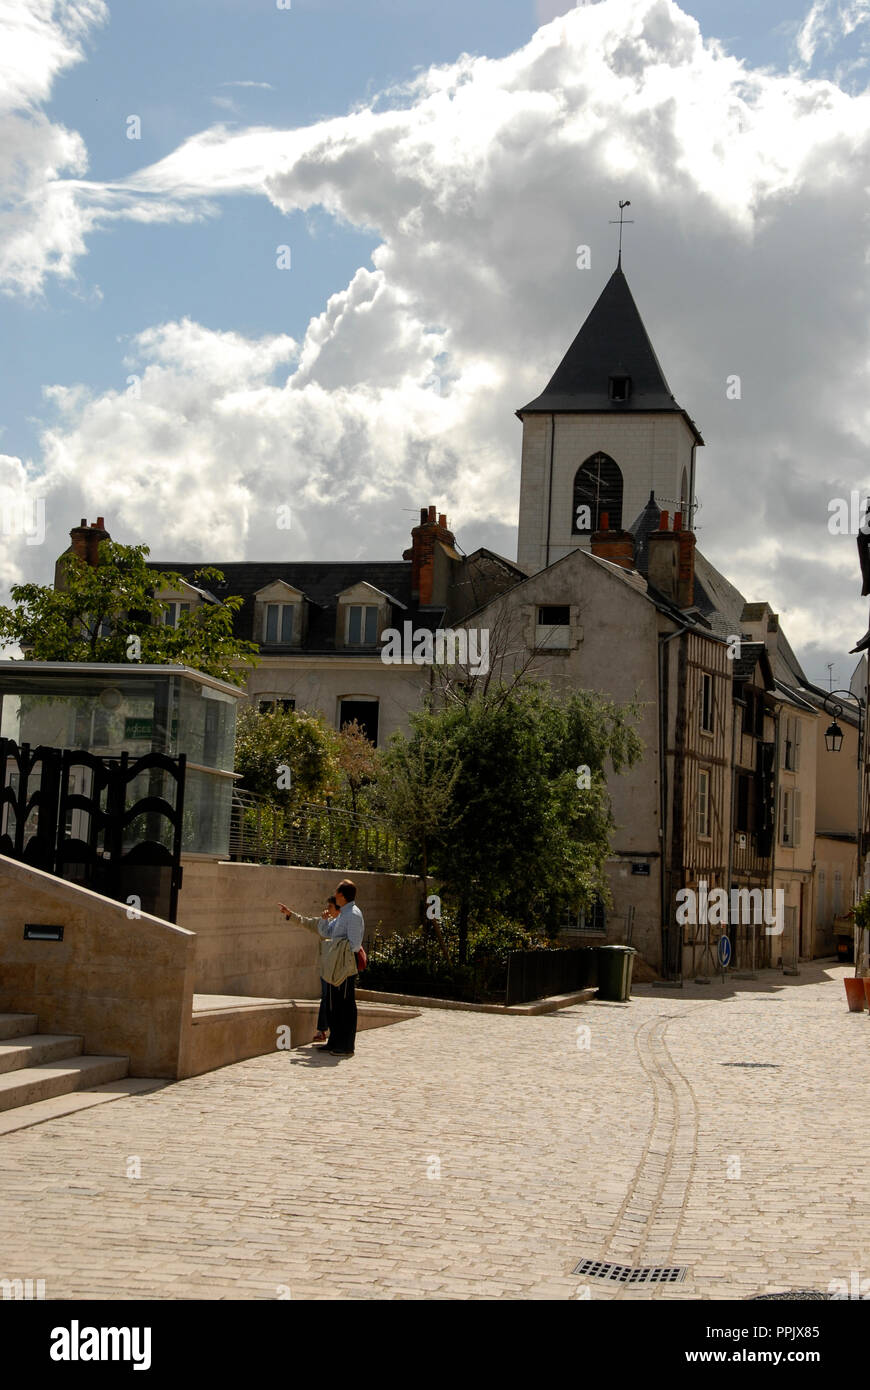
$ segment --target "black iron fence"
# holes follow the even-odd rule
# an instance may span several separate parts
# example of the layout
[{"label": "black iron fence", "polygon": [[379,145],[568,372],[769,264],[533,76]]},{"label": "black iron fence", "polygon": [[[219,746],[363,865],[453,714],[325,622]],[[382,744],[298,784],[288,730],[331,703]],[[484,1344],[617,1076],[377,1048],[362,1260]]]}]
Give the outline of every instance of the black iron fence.
[{"label": "black iron fence", "polygon": [[0,739],[0,853],[80,884],[109,897],[135,904],[137,909],[175,922],[181,877],[180,859],[186,761],[154,752],[133,760],[126,751],[117,758],[102,758],[83,750],[64,749]]},{"label": "black iron fence", "polygon": [[555,995],[568,993],[598,985],[598,955],[596,947],[579,947],[574,949],[532,950],[513,952],[508,956],[505,1001],[508,1006]]},{"label": "black iron fence", "polygon": [[234,788],[228,856],[232,859],[258,863],[393,872],[401,872],[404,867],[404,847],[389,826],[368,817],[314,803],[303,803],[289,810],[283,810],[257,794]]}]

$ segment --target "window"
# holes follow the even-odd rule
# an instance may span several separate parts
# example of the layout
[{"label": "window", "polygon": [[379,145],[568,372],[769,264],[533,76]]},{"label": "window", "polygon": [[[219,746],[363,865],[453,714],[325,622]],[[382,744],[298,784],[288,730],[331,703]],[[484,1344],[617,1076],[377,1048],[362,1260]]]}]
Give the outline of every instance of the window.
[{"label": "window", "polygon": [[379,705],[377,699],[366,697],[351,696],[341,699],[339,710],[339,729],[355,720],[360,726],[367,739],[377,747]]},{"label": "window", "polygon": [[163,619],[163,624],[174,628],[178,626],[180,615],[189,613],[191,606],[189,602],[171,601],[166,604]]},{"label": "window", "polygon": [[697,828],[697,833],[700,838],[709,838],[710,834],[710,774],[708,770],[700,769],[698,775]]},{"label": "window", "polygon": [[567,604],[557,606],[544,606],[538,608],[538,626],[564,626],[570,624],[570,608]]},{"label": "window", "polygon": [[801,726],[800,720],[796,717],[788,717],[785,722],[785,735],[783,741],[782,766],[785,770],[798,771],[800,764],[800,748]]},{"label": "window", "polygon": [[278,698],[269,697],[265,698],[261,698],[258,703],[258,713],[267,713],[271,712],[277,708],[286,712],[295,710],[295,698]]},{"label": "window", "polygon": [[293,645],[295,604],[266,604],[265,609],[264,634],[264,642],[270,644],[281,643],[287,645]]},{"label": "window", "polygon": [[377,645],[378,613],[377,605],[348,605],[347,626],[346,640],[348,645],[358,645],[373,646]]},{"label": "window", "polygon": [[622,375],[614,375],[609,378],[609,395],[611,400],[619,402],[623,402],[628,400],[631,390],[631,377]]},{"label": "window", "polygon": [[606,931],[606,917],[604,905],[600,897],[596,897],[590,907],[583,906],[579,909],[576,920],[576,930],[584,933],[605,935]]},{"label": "window", "polygon": [[570,620],[570,605],[565,605],[540,606],[537,611],[537,622],[535,636],[535,648],[564,649],[569,648],[571,639]]},{"label": "window", "polygon": [[702,732],[713,732],[713,676],[707,673],[702,673],[700,724]]},{"label": "window", "polygon": [[621,470],[613,459],[604,453],[599,452],[591,456],[579,467],[575,476],[573,492],[572,535],[587,535],[598,529],[601,516],[607,513],[610,529],[621,529],[622,523],[623,481]]},{"label": "window", "polygon": [[800,844],[800,804],[801,796],[800,792],[792,788],[782,788],[780,794],[780,841],[782,845],[794,848]]},{"label": "window", "polygon": [[761,693],[747,688],[744,695],[745,703],[743,718],[743,732],[752,735],[757,738],[763,738],[764,730],[765,705]]}]

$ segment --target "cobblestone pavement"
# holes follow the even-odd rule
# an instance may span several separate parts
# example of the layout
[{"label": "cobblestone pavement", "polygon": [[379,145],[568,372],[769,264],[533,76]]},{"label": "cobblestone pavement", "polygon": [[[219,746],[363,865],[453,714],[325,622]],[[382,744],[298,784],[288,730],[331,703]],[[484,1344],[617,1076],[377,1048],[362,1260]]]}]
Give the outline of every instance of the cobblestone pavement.
[{"label": "cobblestone pavement", "polygon": [[[842,966],[815,963],[793,979],[770,970],[754,980],[671,989],[640,986],[628,1005],[595,1002],[549,1015],[526,1018],[426,1009],[414,1020],[361,1033],[354,1059],[326,1059],[309,1048],[258,1058],[147,1094],[74,1114],[0,1137],[0,1278],[45,1279],[46,1298],[578,1298],[739,1299],[787,1289],[827,1289],[831,1279],[870,1278],[867,1229],[870,1177],[865,1157],[870,1016],[847,1013]],[[583,1259],[688,1268],[679,1284],[626,1288],[570,1272]]]}]

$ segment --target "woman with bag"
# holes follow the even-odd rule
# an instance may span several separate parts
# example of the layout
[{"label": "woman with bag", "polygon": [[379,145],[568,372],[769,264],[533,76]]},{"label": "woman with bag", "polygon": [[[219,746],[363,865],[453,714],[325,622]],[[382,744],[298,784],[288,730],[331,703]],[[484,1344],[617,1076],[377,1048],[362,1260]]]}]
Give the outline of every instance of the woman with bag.
[{"label": "woman with bag", "polygon": [[[309,930],[316,931],[323,941],[329,938],[328,926],[338,915],[339,910],[334,896],[330,896],[327,901],[324,912],[320,918],[309,918],[292,911],[283,904],[279,904],[279,908],[287,920],[292,920]],[[330,1027],[328,1003],[329,993],[329,985],[321,969],[321,997],[317,1021],[317,1030],[312,1040],[316,1043],[325,1042]]]}]

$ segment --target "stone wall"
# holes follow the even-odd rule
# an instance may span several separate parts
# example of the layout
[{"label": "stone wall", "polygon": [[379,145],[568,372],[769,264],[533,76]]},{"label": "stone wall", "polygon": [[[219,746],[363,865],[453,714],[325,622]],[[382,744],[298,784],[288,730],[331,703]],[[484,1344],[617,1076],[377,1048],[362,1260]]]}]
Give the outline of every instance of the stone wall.
[{"label": "stone wall", "polygon": [[[0,1011],[38,1014],[38,1031],[82,1035],[84,1053],[129,1056],[132,1076],[176,1077],[191,1014],[196,940],[189,931],[143,913],[136,919],[128,918],[126,905],[4,856],[0,856]],[[63,941],[24,940],[25,924],[61,925]]]},{"label": "stone wall", "polygon": [[[316,939],[311,932],[286,922],[277,909],[278,901],[307,916],[319,915],[344,873],[334,870],[183,859],[184,875],[178,910],[178,924],[196,933],[195,991],[199,993],[247,995],[283,999],[320,997]],[[408,876],[358,871],[349,875],[359,888],[357,900],[365,918],[367,941],[379,930],[385,934],[406,930],[420,918],[420,882]]]}]

